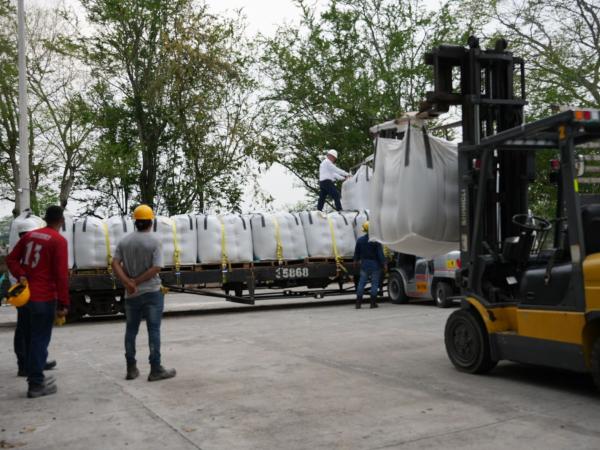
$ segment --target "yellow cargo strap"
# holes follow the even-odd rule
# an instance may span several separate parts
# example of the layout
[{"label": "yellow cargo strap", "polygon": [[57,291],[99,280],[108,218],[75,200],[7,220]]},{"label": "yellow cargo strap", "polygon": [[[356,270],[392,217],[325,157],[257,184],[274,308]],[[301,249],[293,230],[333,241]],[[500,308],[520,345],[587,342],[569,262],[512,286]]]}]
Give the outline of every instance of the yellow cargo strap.
[{"label": "yellow cargo strap", "polygon": [[180,255],[181,255],[181,251],[178,239],[176,223],[174,220],[170,219],[172,223],[172,231],[173,235],[174,247],[173,261],[177,272],[179,272],[180,268],[181,263],[180,265],[181,260]]},{"label": "yellow cargo strap", "polygon": [[276,248],[276,256],[278,261],[280,265],[283,263],[283,248],[281,238],[280,229],[280,225],[276,217],[274,215],[273,217],[273,221],[275,228]]},{"label": "yellow cargo strap", "polygon": [[227,278],[226,274],[230,269],[230,265],[227,254],[227,245],[225,225],[220,216],[219,220],[221,228],[221,262],[223,278],[223,282],[225,283]]},{"label": "yellow cargo strap", "polygon": [[332,246],[334,253],[338,275],[340,271],[348,272],[343,264],[343,258],[339,254],[336,241],[334,227],[331,217],[327,216],[327,220],[329,225],[331,237],[332,237]]},{"label": "yellow cargo strap", "polygon": [[175,266],[176,276],[176,284],[180,284],[180,264],[181,258],[180,260],[181,251],[178,239],[176,221],[170,218],[171,221],[173,237],[174,246],[173,261]]},{"label": "yellow cargo strap", "polygon": [[111,276],[113,283],[113,289],[116,289],[116,281],[113,275],[112,266],[112,256],[110,246],[110,238],[109,233],[108,226],[104,221],[102,224],[102,229],[104,236],[106,248],[107,258],[107,271]]},{"label": "yellow cargo strap", "polygon": [[391,260],[393,256],[393,252],[386,246],[384,244],[383,249],[384,255],[386,259],[387,260]]}]

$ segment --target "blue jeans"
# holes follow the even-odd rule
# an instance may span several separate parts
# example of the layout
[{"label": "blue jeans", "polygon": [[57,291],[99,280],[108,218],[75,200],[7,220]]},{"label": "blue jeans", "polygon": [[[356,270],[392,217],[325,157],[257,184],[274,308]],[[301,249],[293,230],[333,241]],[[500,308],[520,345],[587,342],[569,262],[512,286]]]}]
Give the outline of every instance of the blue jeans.
[{"label": "blue jeans", "polygon": [[330,196],[334,201],[336,211],[341,211],[342,209],[339,192],[332,180],[324,180],[319,183],[320,187],[318,203],[317,208],[320,212],[323,209],[327,196]]},{"label": "blue jeans", "polygon": [[362,261],[360,273],[360,277],[356,292],[358,300],[362,300],[364,293],[365,287],[369,279],[371,279],[371,284],[370,293],[371,299],[376,299],[378,292],[381,278],[382,270],[377,261],[366,260]]},{"label": "blue jeans", "polygon": [[29,315],[26,311],[26,306],[17,308],[17,320],[13,342],[15,354],[17,358],[18,368],[19,372],[27,372],[27,363],[31,338],[30,327],[28,323],[27,323]]},{"label": "blue jeans", "polygon": [[125,356],[128,364],[136,363],[136,339],[142,318],[145,318],[148,332],[149,346],[149,361],[152,369],[161,365],[160,342],[160,330],[162,315],[164,307],[164,294],[160,291],[145,293],[125,301],[126,322],[125,345]]},{"label": "blue jeans", "polygon": [[56,300],[45,302],[38,302],[30,301],[22,307],[18,308],[18,331],[22,334],[20,338],[25,352],[24,356],[26,363],[25,368],[28,374],[28,383],[31,385],[41,385],[44,381],[44,367],[47,361],[48,351],[56,309]]}]

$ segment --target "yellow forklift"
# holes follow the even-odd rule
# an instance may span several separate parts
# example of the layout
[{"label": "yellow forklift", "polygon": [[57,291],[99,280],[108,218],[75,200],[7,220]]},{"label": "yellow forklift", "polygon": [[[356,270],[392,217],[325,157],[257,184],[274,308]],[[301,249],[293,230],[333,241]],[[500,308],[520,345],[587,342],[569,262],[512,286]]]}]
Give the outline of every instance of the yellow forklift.
[{"label": "yellow forklift", "polygon": [[[523,108],[526,104],[524,62],[506,50],[507,42],[499,39],[491,49],[481,49],[476,37],[470,37],[467,47],[444,45],[434,48],[426,57],[434,72],[434,91],[428,93],[421,110],[435,116],[447,112],[452,105],[461,106],[463,142],[459,146],[459,194],[461,267],[458,277],[461,293],[461,308],[450,315],[445,326],[445,345],[450,360],[459,370],[470,373],[484,373],[493,369],[499,361],[505,360],[591,373],[600,388],[600,194],[600,166],[593,166],[600,158],[589,143],[600,140],[600,112],[596,110],[567,110],[550,117],[524,124]],[[547,217],[534,216],[530,209],[531,187],[536,181],[554,190],[554,205]],[[536,154],[540,151],[555,151],[548,179],[537,181]]]}]

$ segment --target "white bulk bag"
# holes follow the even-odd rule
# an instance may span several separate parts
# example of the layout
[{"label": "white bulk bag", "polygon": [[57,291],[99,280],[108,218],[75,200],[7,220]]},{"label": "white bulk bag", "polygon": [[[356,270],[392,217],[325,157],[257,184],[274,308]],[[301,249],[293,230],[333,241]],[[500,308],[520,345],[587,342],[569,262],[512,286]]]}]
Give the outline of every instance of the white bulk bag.
[{"label": "white bulk bag", "polygon": [[176,239],[176,229],[174,232],[174,222],[169,217],[161,216],[156,216],[153,222],[152,231],[156,236],[162,247],[163,263],[165,267],[173,267],[177,265],[177,262],[175,252],[178,242]]},{"label": "white bulk bag", "polygon": [[196,264],[198,247],[197,240],[197,224],[195,215],[185,214],[187,215],[179,215],[171,216],[171,220],[175,223],[178,243],[180,251],[180,264],[189,265]]},{"label": "white bulk bag", "polygon": [[198,258],[200,263],[205,264],[218,264],[222,263],[224,258],[228,263],[244,263],[253,261],[253,249],[251,228],[248,219],[239,215],[231,214],[225,215],[201,215],[197,216],[198,239]]},{"label": "white bulk bag", "polygon": [[343,214],[338,212],[334,212],[326,216],[317,211],[300,213],[306,239],[308,251],[310,257],[335,257],[350,258],[354,255],[355,242],[355,238],[351,220]]},{"label": "white bulk bag", "polygon": [[73,232],[75,266],[79,269],[107,268],[109,263],[110,241],[107,224],[102,220],[95,217],[89,216],[75,220]]},{"label": "white bulk bag", "polygon": [[285,212],[280,212],[271,214],[256,214],[251,217],[251,226],[255,259],[260,261],[271,260],[294,260],[308,258],[308,253],[306,241],[301,220],[297,215]]},{"label": "white bulk bag", "polygon": [[69,211],[64,211],[64,223],[59,232],[64,237],[67,242],[68,250],[68,267],[73,269],[74,263],[74,242],[73,233],[74,235],[73,226],[74,221],[73,216]]},{"label": "white bulk bag", "polygon": [[111,255],[114,255],[116,247],[121,240],[126,236],[134,231],[134,227],[132,219],[128,216],[113,216],[106,220],[106,223],[108,228],[110,245],[111,251]]},{"label": "white bulk bag", "polygon": [[356,211],[368,209],[370,208],[370,189],[373,171],[370,167],[363,164],[351,178],[342,183],[341,202],[343,210],[352,210]]},{"label": "white bulk bag", "polygon": [[371,189],[371,203],[370,237],[393,250],[422,257],[429,258],[457,249],[459,237],[458,198],[458,169],[456,145],[448,141],[427,135],[423,128],[411,126],[406,128],[403,140],[378,138],[374,173]]},{"label": "white bulk bag", "polygon": [[34,227],[38,228],[42,228],[46,226],[45,221],[39,217],[35,215],[29,210],[26,210],[23,212],[13,220],[10,227],[9,238],[9,251],[11,251],[16,245],[19,240],[18,229],[20,225],[26,222],[30,222]]}]

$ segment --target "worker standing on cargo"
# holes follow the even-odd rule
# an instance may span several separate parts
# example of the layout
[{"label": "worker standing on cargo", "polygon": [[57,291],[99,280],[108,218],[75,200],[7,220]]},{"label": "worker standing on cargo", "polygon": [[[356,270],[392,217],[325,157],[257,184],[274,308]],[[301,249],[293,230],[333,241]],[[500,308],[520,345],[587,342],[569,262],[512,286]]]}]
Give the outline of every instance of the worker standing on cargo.
[{"label": "worker standing on cargo", "polygon": [[57,390],[53,377],[44,377],[44,370],[47,363],[48,349],[55,317],[65,317],[69,309],[68,256],[67,241],[58,233],[64,222],[63,209],[59,206],[51,206],[46,210],[45,219],[47,226],[30,232],[21,238],[7,258],[7,264],[10,272],[23,284],[27,284],[30,291],[30,300],[22,307],[24,332],[28,339],[29,346],[27,355],[28,397],[33,398],[54,394]]},{"label": "worker standing on cargo", "polygon": [[322,212],[327,196],[331,197],[333,200],[337,211],[343,210],[342,209],[340,198],[340,194],[334,183],[337,180],[343,180],[349,177],[349,173],[339,168],[335,164],[338,156],[338,152],[332,149],[327,152],[325,159],[320,163],[319,178],[319,185],[320,189],[317,209]]},{"label": "worker standing on cargo", "polygon": [[362,305],[364,290],[369,278],[371,279],[370,300],[370,308],[377,308],[378,306],[376,302],[380,283],[386,263],[382,245],[376,242],[370,242],[368,233],[369,227],[369,221],[363,224],[364,235],[357,239],[354,256],[354,261],[360,263],[360,277],[357,289],[356,309],[360,309]]},{"label": "worker standing on cargo", "polygon": [[[13,342],[14,350],[17,360],[19,377],[26,377],[28,374],[27,364],[31,337],[30,328],[26,319],[27,316],[25,307],[19,307],[17,310],[17,320]],[[35,220],[28,218],[23,219],[23,220],[16,222],[17,232],[19,239],[20,239],[29,232],[41,228]],[[47,360],[43,370],[52,370],[57,364],[55,360]],[[9,273],[9,278],[12,285],[19,281]]]},{"label": "worker standing on cargo", "polygon": [[159,273],[163,265],[162,246],[160,242],[151,231],[153,222],[155,218],[153,210],[148,205],[141,205],[136,208],[133,213],[136,231],[122,239],[117,245],[112,264],[113,270],[125,288],[125,310],[126,314],[125,355],[127,367],[126,380],[132,380],[139,376],[136,360],[136,339],[142,318],[145,317],[148,331],[149,343],[149,360],[151,368],[147,381],[156,381],[174,377],[177,372],[173,369],[165,369],[161,364],[160,342],[161,344],[160,329],[164,305],[164,295],[161,289],[161,281]]}]

